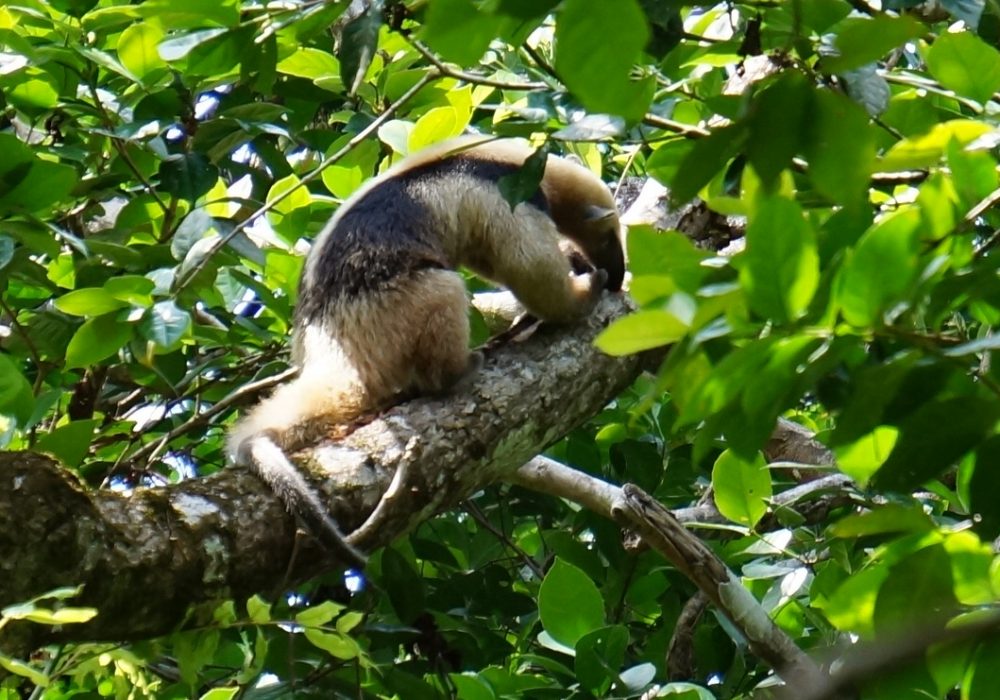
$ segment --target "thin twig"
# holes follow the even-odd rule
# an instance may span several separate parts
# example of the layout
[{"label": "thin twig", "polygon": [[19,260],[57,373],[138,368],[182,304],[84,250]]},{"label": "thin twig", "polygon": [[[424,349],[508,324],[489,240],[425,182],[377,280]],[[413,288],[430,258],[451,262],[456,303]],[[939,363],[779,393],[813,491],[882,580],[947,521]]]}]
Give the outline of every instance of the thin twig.
[{"label": "thin twig", "polygon": [[429,62],[440,72],[442,76],[462,80],[469,83],[507,90],[532,91],[551,90],[552,86],[542,82],[510,82],[497,80],[473,73],[466,72],[452,67],[445,63],[421,42],[413,38],[409,38],[411,45]]},{"label": "thin twig", "polygon": [[170,442],[194,428],[208,423],[212,418],[234,405],[265,390],[288,380],[298,372],[298,368],[291,368],[278,374],[253,382],[245,384],[203,412],[199,413],[175,428],[169,431],[156,441],[148,443],[131,455],[129,459],[133,462],[140,460],[152,461],[161,451]]},{"label": "thin twig", "polygon": [[463,507],[470,516],[482,527],[492,534],[505,546],[514,552],[523,563],[532,570],[536,577],[540,580],[545,577],[545,572],[539,564],[526,552],[515,544],[505,533],[494,526],[478,506],[469,500],[463,502]]}]

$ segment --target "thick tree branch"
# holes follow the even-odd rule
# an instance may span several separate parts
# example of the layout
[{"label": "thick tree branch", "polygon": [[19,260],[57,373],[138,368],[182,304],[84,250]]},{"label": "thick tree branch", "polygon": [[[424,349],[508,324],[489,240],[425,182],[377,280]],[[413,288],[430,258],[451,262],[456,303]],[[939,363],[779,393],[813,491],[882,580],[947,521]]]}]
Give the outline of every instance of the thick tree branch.
[{"label": "thick tree branch", "polygon": [[[166,633],[181,622],[191,604],[281,589],[288,569],[297,581],[338,563],[307,540],[290,568],[296,523],[264,485],[245,470],[227,469],[215,475],[165,488],[138,490],[128,496],[107,491],[84,491],[69,473],[42,456],[25,453],[0,453],[0,606],[22,601],[59,586],[84,584],[80,605],[96,606],[101,613],[90,623],[57,630],[37,626],[7,625],[0,640],[0,648],[25,648],[56,639],[137,639]],[[342,440],[324,443],[294,456],[331,506],[331,510],[347,531],[360,524],[376,506],[398,469],[406,476],[397,482],[386,518],[358,544],[367,551],[385,545],[428,516],[456,504],[485,485],[509,473],[596,412],[635,378],[642,368],[640,357],[611,358],[594,348],[592,339],[612,320],[629,310],[623,296],[607,296],[586,321],[570,329],[540,326],[529,339],[489,350],[484,368],[462,393],[439,399],[418,399],[391,410]]]}]

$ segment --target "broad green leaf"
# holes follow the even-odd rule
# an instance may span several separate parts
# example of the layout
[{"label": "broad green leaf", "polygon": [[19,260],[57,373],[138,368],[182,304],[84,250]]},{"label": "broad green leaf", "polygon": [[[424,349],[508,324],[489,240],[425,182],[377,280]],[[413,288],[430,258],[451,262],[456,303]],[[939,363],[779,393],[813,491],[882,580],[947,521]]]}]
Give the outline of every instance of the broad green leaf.
[{"label": "broad green leaf", "polygon": [[304,635],[309,642],[338,659],[347,660],[358,658],[361,654],[361,650],[357,643],[349,637],[333,632],[326,632],[313,627],[305,628]]},{"label": "broad green leaf", "polygon": [[968,531],[951,533],[945,540],[943,545],[949,557],[955,597],[961,603],[967,605],[988,605],[995,602],[996,596],[992,586],[991,569],[994,559],[993,553],[990,545],[981,541],[976,535]]},{"label": "broad green leaf", "polygon": [[475,3],[464,0],[436,0],[428,6],[425,23],[421,30],[421,39],[447,60],[463,65],[475,64],[486,50],[489,43],[495,36],[500,22],[499,18],[480,10]]},{"label": "broad green leaf", "polygon": [[599,349],[610,355],[621,356],[671,344],[683,337],[689,327],[668,311],[654,309],[642,310],[619,319],[599,334],[594,342]]},{"label": "broad green leaf", "polygon": [[155,287],[153,280],[139,275],[120,275],[109,279],[105,283],[103,289],[115,298],[136,306],[150,306],[152,302],[152,293]]},{"label": "broad green leaf", "polygon": [[670,197],[679,202],[685,202],[697,195],[699,191],[721,172],[728,162],[738,154],[746,140],[747,132],[743,125],[739,124],[716,129],[707,137],[697,140],[682,158],[680,166],[676,169],[673,179],[665,183],[670,189]]},{"label": "broad green leaf", "polygon": [[40,438],[36,446],[37,450],[55,455],[64,465],[73,468],[80,466],[88,452],[95,433],[95,429],[100,425],[100,419],[89,419],[73,421],[49,431]]},{"label": "broad green leaf", "polygon": [[872,485],[880,490],[907,491],[936,476],[986,439],[994,429],[1000,416],[1000,405],[995,401],[973,396],[937,400],[922,406],[904,419],[899,425],[900,433],[892,452],[873,478]]},{"label": "broad green leaf", "polygon": [[367,5],[362,13],[350,21],[342,28],[338,56],[340,60],[340,76],[343,84],[351,95],[356,92],[371,64],[378,42],[379,30],[382,24],[383,0],[376,0]]},{"label": "broad green leaf", "polygon": [[21,426],[25,425],[33,413],[35,403],[31,386],[8,355],[0,353],[0,415],[10,415],[15,416]]},{"label": "broad green leaf", "polygon": [[193,49],[202,44],[225,34],[228,30],[221,28],[214,28],[185,33],[160,42],[158,46],[159,57],[166,62],[175,62],[186,58]]},{"label": "broad green leaf", "polygon": [[841,471],[849,476],[862,486],[866,485],[873,475],[887,460],[895,445],[899,435],[898,429],[890,426],[883,426],[875,429],[868,434],[860,437],[849,443],[837,446],[834,451],[837,458],[837,464]]},{"label": "broad green leaf", "polygon": [[408,152],[414,152],[432,144],[461,134],[467,125],[471,112],[460,114],[458,110],[451,106],[444,106],[431,109],[418,119],[408,137]]},{"label": "broad green leaf", "polygon": [[843,204],[855,204],[863,198],[868,189],[870,176],[876,155],[875,136],[867,114],[848,98],[828,90],[820,90],[814,92],[812,107],[807,127],[809,133],[803,142],[803,151],[809,163],[808,175],[817,190],[833,201]]},{"label": "broad green leaf", "polygon": [[[41,212],[62,201],[69,196],[73,188],[79,181],[79,175],[74,167],[68,165],[35,159],[26,172],[18,170],[13,184],[5,175],[0,187],[0,212]],[[12,184],[12,188],[8,190],[3,186]]]},{"label": "broad green leaf", "polygon": [[819,262],[814,232],[797,204],[792,200],[776,197],[760,201],[747,229],[744,262],[740,271],[740,280],[753,310],[763,318],[784,322],[797,319],[805,312],[817,288],[819,280]]},{"label": "broad green leaf", "polygon": [[296,622],[306,627],[317,627],[326,625],[344,610],[344,606],[329,600],[318,605],[310,607],[297,613],[295,617]]},{"label": "broad green leaf", "polygon": [[584,635],[575,645],[575,666],[576,676],[581,685],[593,695],[599,697],[605,694],[617,678],[619,670],[625,661],[625,655],[629,641],[628,629],[622,625],[614,625],[595,630]]},{"label": "broad green leaf", "polygon": [[665,277],[672,281],[675,288],[693,295],[698,292],[709,270],[702,264],[710,255],[707,251],[697,248],[688,237],[676,231],[656,231],[650,226],[630,226],[627,238],[629,269],[633,277],[633,293],[637,278],[649,276]]},{"label": "broad green leaf", "polygon": [[219,169],[200,153],[189,153],[169,156],[162,162],[159,171],[160,186],[162,190],[182,199],[193,202],[209,191],[216,182],[219,176]]},{"label": "broad green leaf", "polygon": [[982,640],[976,647],[968,671],[962,680],[961,690],[963,699],[976,700],[980,698],[989,698],[996,690],[996,672],[998,661],[1000,657],[1000,640],[995,636],[991,636]]},{"label": "broad green leaf", "polygon": [[968,31],[960,32],[945,32],[936,39],[926,53],[927,66],[931,74],[943,85],[959,95],[970,98],[984,105],[1000,87],[1000,52]]},{"label": "broad green leaf", "polygon": [[146,0],[141,4],[140,11],[143,17],[161,22],[165,25],[175,28],[193,28],[209,26],[233,27],[240,21],[240,4],[238,0],[215,0],[209,4],[199,0]]},{"label": "broad green leaf", "polygon": [[54,306],[64,313],[76,316],[100,316],[116,310],[128,307],[128,302],[118,298],[105,288],[84,288],[69,292],[54,300]]},{"label": "broad green leaf", "polygon": [[894,49],[922,35],[924,31],[924,26],[910,16],[894,17],[887,15],[879,15],[875,17],[851,18],[846,20],[840,25],[835,44],[841,55],[823,60],[823,70],[832,73],[839,73],[880,59]]},{"label": "broad green leaf", "polygon": [[31,609],[19,615],[12,615],[16,618],[46,625],[79,624],[89,621],[98,615],[98,611],[93,608],[86,608],[68,607],[54,610],[32,606]]},{"label": "broad green leaf", "polygon": [[901,504],[890,503],[878,505],[868,512],[849,515],[836,522],[830,529],[830,533],[835,537],[856,539],[876,534],[907,532],[923,532],[933,529],[934,523],[919,505],[905,506]]},{"label": "broad green leaf", "polygon": [[358,611],[348,611],[339,617],[336,622],[336,629],[341,635],[346,635],[354,629],[364,620],[365,613]]},{"label": "broad green leaf", "polygon": [[[619,114],[631,121],[642,117],[650,101],[652,84],[648,79],[639,82],[633,81],[630,74],[650,36],[650,31],[641,7],[635,0],[566,0],[559,10],[555,32],[556,52],[556,69],[568,88],[591,111]],[[594,41],[598,37],[614,37],[614,41]]]},{"label": "broad green leaf", "polygon": [[270,622],[272,618],[271,611],[272,605],[259,596],[255,594],[248,599],[246,604],[247,614],[248,618],[253,622],[260,624]]},{"label": "broad green leaf", "polygon": [[878,169],[885,171],[896,171],[926,168],[937,164],[946,152],[950,143],[954,141],[961,145],[967,144],[992,130],[992,127],[985,122],[961,119],[943,122],[936,125],[927,133],[902,140],[893,145],[878,164]]},{"label": "broad green leaf", "polygon": [[828,599],[817,604],[832,624],[838,629],[869,637],[874,634],[874,611],[880,588],[889,575],[889,567],[880,565],[874,565],[853,575],[840,585]]},{"label": "broad green leaf", "polygon": [[455,697],[459,700],[497,700],[497,697],[488,683],[484,680],[476,677],[469,672],[464,674],[452,673],[448,676],[457,694]]},{"label": "broad green leaf", "polygon": [[319,86],[332,91],[339,91],[344,88],[340,82],[340,62],[330,53],[315,48],[303,47],[277,63],[277,71],[283,74],[310,79]]},{"label": "broad green leaf", "polygon": [[603,627],[605,623],[604,602],[596,585],[582,570],[557,557],[543,580],[538,593],[539,615],[545,630],[554,640],[572,648],[587,634]]},{"label": "broad green leaf", "polygon": [[996,496],[1000,491],[1000,436],[992,436],[977,447],[975,454],[974,468],[969,485],[969,509],[981,519],[977,531],[987,537],[993,538],[1000,534],[1000,500]]},{"label": "broad green leaf", "polygon": [[406,624],[412,623],[426,610],[425,588],[422,578],[405,557],[393,548],[387,548],[381,553],[382,585],[397,616]]},{"label": "broad green leaf", "polygon": [[198,700],[232,700],[240,690],[240,687],[228,687],[226,688],[213,688],[200,696]]},{"label": "broad green leaf", "polygon": [[771,477],[767,465],[760,455],[752,461],[743,460],[730,450],[726,450],[717,458],[712,471],[712,482],[716,506],[725,517],[733,521],[750,527],[754,526],[767,511],[768,501],[772,495]]},{"label": "broad green leaf", "polygon": [[863,236],[839,273],[835,286],[836,299],[847,322],[860,327],[868,327],[878,323],[884,310],[903,297],[917,277],[920,247],[919,234],[920,218],[918,210],[904,209],[883,219]]},{"label": "broad green leaf", "polygon": [[957,605],[948,553],[940,543],[918,550],[891,566],[889,575],[883,582],[878,594],[873,615],[876,633],[897,634],[913,622],[913,610],[920,610],[921,619],[927,623],[943,620],[945,615],[953,611]]},{"label": "broad green leaf", "polygon": [[42,671],[36,669],[27,663],[0,653],[0,667],[2,667],[11,673],[28,679],[34,684],[43,688],[48,686],[50,681],[49,677]]},{"label": "broad green leaf", "polygon": [[159,55],[157,46],[164,36],[163,31],[158,27],[149,23],[139,23],[127,27],[119,37],[117,45],[118,56],[123,66],[140,79],[144,78],[153,71],[166,68],[166,63]]},{"label": "broad green leaf", "polygon": [[[547,160],[547,152],[540,148],[531,153],[522,165],[516,170],[499,178],[497,185],[501,195],[513,211],[518,204],[529,201],[538,194],[541,182],[544,176]],[[413,138],[411,133],[411,148],[413,143]]]},{"label": "broad green leaf", "polygon": [[132,336],[133,330],[131,324],[119,320],[114,313],[91,318],[78,328],[69,342],[65,360],[67,368],[89,367],[120,351]]},{"label": "broad green leaf", "polygon": [[171,300],[156,302],[146,313],[138,325],[138,329],[140,336],[153,343],[159,350],[166,351],[173,349],[187,333],[191,325],[191,318],[190,313],[181,309]]},{"label": "broad green leaf", "polygon": [[798,71],[789,71],[784,73],[756,97],[751,106],[747,121],[748,135],[746,147],[746,155],[766,190],[772,190],[781,172],[791,164],[792,158],[802,150],[808,126],[807,117],[813,92],[810,82]]}]

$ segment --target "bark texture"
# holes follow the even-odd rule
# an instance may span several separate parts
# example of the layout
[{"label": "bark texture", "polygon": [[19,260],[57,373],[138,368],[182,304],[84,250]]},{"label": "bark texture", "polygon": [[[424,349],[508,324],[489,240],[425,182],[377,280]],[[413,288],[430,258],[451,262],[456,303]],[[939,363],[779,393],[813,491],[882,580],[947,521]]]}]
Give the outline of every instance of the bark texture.
[{"label": "bark texture", "polygon": [[[259,592],[274,594],[290,583],[334,567],[339,563],[307,539],[296,544],[296,523],[273,494],[248,471],[233,469],[165,488],[141,489],[131,494],[83,490],[70,473],[44,457],[28,453],[0,453],[0,607],[29,599],[58,587],[83,585],[83,595],[72,604],[97,606],[100,614],[90,623],[55,629],[27,624],[10,624],[0,632],[0,649],[21,650],[57,639],[116,640],[146,638],[168,632],[182,622],[192,605]],[[528,338],[489,350],[484,368],[462,392],[438,399],[418,399],[392,409],[344,439],[324,442],[292,456],[331,505],[331,511],[347,531],[362,523],[392,483],[392,491],[377,525],[357,543],[367,552],[389,543],[424,519],[510,473],[600,409],[635,378],[644,365],[641,357],[611,358],[595,349],[592,341],[606,325],[629,310],[625,297],[607,295],[589,319],[571,328],[540,327]]]}]

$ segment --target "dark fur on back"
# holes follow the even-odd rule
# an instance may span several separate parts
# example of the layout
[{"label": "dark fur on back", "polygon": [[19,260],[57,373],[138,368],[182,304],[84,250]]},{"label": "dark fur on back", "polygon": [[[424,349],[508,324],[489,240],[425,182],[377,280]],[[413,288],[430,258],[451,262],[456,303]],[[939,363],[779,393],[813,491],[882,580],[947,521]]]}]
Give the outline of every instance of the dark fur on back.
[{"label": "dark fur on back", "polygon": [[[492,183],[518,171],[518,166],[461,154],[417,167],[383,181],[351,205],[329,224],[333,227],[316,261],[316,278],[311,285],[303,278],[297,310],[298,323],[308,323],[323,317],[329,303],[381,290],[426,268],[453,269],[456,263],[447,259],[432,224],[433,218],[425,205],[412,191],[414,184],[449,178],[459,182],[461,177]],[[547,211],[547,203],[540,189],[527,201],[542,211]]]}]

